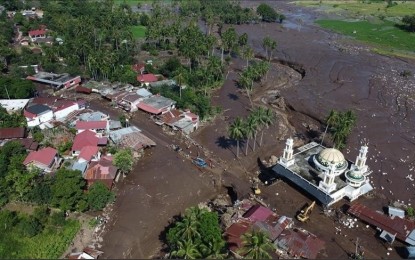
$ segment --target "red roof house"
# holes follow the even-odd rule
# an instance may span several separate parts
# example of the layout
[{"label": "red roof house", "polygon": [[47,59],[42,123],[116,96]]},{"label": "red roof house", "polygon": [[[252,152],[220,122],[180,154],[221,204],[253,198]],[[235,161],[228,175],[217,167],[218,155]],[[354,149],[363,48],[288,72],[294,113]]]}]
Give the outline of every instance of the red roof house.
[{"label": "red roof house", "polygon": [[51,172],[53,168],[58,161],[58,154],[56,149],[50,147],[46,147],[38,151],[34,151],[30,152],[28,156],[26,158],[23,163],[26,167],[29,167],[34,166],[43,170],[47,172]]},{"label": "red roof house", "polygon": [[323,249],[325,245],[325,242],[321,240],[311,233],[304,230],[294,229],[285,229],[282,233],[277,239],[277,244],[280,249],[286,250],[289,255],[295,258],[299,258],[316,259],[319,251]]},{"label": "red roof house", "polygon": [[84,146],[81,150],[79,155],[78,158],[86,161],[89,162],[92,160],[99,160],[100,155],[99,148],[96,146]]},{"label": "red roof house", "polygon": [[153,74],[141,74],[137,76],[137,81],[139,81],[141,83],[146,83],[157,82],[158,80],[158,78]]},{"label": "red roof house", "polygon": [[271,210],[258,204],[253,206],[242,216],[252,221],[253,222],[260,221],[264,221],[271,216],[276,214]]},{"label": "red roof house", "polygon": [[95,182],[99,181],[103,183],[110,189],[112,188],[113,182],[116,177],[118,170],[118,168],[113,165],[112,161],[112,157],[104,156],[106,157],[102,157],[99,161],[95,161],[91,162],[89,167],[87,171],[85,172],[84,179],[87,181],[88,187],[92,185]]},{"label": "red roof house", "polygon": [[72,148],[72,151],[73,155],[79,155],[82,149],[83,148],[89,146],[98,146],[99,140],[99,139],[96,135],[96,133],[90,130],[85,130],[75,136]]},{"label": "red roof house", "polygon": [[108,121],[106,120],[102,120],[100,121],[77,121],[76,124],[75,128],[78,130],[78,134],[79,133],[85,130],[90,130],[96,132],[104,130],[106,130],[108,126]]},{"label": "red roof house", "polygon": [[39,29],[35,30],[32,30],[28,32],[29,35],[31,39],[36,38],[44,38],[46,35],[46,30],[44,29]]}]

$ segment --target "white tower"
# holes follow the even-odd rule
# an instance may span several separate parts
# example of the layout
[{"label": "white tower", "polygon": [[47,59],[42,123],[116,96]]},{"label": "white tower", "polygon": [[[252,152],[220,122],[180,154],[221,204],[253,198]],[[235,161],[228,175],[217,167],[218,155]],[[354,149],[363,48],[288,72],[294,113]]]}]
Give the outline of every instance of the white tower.
[{"label": "white tower", "polygon": [[335,170],[336,172],[336,165],[334,164],[330,164],[329,169],[328,171],[323,172],[324,178],[323,176],[323,181],[320,181],[319,186],[321,188],[330,193],[331,192],[335,190],[337,185],[334,181],[336,176]]},{"label": "white tower", "polygon": [[349,171],[345,174],[346,180],[349,185],[356,188],[362,186],[366,181],[366,176],[370,174],[370,172],[367,165],[366,164],[368,148],[366,145],[362,145],[360,150],[355,162],[351,167]]},{"label": "white tower", "polygon": [[286,146],[283,152],[283,156],[281,157],[280,158],[279,163],[285,167],[287,167],[286,168],[291,166],[294,164],[293,151],[293,140],[292,138],[288,138],[286,142]]}]

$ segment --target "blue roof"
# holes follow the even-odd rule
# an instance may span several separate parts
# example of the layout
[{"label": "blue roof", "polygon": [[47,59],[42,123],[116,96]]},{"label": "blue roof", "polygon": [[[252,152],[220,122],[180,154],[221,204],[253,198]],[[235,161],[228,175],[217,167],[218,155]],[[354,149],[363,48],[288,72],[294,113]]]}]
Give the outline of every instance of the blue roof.
[{"label": "blue roof", "polygon": [[74,163],[72,167],[72,170],[77,170],[81,171],[82,175],[85,172],[88,164],[88,162],[84,161],[86,162],[80,162],[78,161]]},{"label": "blue roof", "polygon": [[316,199],[322,204],[324,205],[328,205],[334,200],[331,197],[306,180],[306,179],[302,178],[288,169],[279,164],[278,164],[272,168],[273,173],[279,177],[283,177],[289,180],[294,184],[305,191]]}]

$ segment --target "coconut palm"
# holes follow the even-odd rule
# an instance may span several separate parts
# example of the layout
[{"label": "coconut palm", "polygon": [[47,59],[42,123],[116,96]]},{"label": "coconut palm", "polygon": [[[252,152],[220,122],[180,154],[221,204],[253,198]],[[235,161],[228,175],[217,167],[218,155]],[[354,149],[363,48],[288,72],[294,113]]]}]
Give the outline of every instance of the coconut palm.
[{"label": "coconut palm", "polygon": [[249,139],[254,137],[255,133],[257,129],[258,125],[257,121],[253,117],[249,117],[244,123],[244,135],[247,140],[245,153],[246,157],[247,155],[249,144]]},{"label": "coconut palm", "polygon": [[254,57],[254,53],[252,48],[248,46],[244,46],[243,50],[242,48],[242,53],[241,53],[243,58],[246,59],[246,66],[248,69],[249,65],[249,61]]},{"label": "coconut palm", "polygon": [[254,109],[250,116],[256,123],[256,127],[254,133],[254,140],[253,151],[255,151],[257,134],[258,133],[258,129],[263,127],[265,123],[264,117],[265,111],[266,110],[262,107],[256,107],[258,108]]},{"label": "coconut palm", "polygon": [[324,138],[330,125],[335,125],[338,120],[339,116],[339,113],[336,111],[332,109],[329,114],[327,118],[326,119],[326,126],[325,131],[322,138],[321,143],[322,144],[324,140]]},{"label": "coconut palm", "polygon": [[177,223],[178,231],[177,233],[179,238],[183,240],[191,240],[196,237],[200,237],[200,235],[197,229],[198,228],[198,224],[197,220],[194,219],[189,217],[185,217],[182,222],[179,222]]},{"label": "coconut palm", "polygon": [[200,251],[206,259],[224,259],[226,258],[228,254],[225,249],[225,244],[226,244],[224,240],[220,240],[220,241],[209,242],[208,246],[204,244],[199,245]]},{"label": "coconut palm", "polygon": [[[275,115],[271,108],[267,108],[262,115],[263,126],[264,125],[268,129],[270,125],[272,125],[274,118]],[[262,130],[260,142],[260,146],[262,146],[263,135],[264,133],[264,127]]]},{"label": "coconut palm", "polygon": [[195,244],[190,240],[185,240],[183,241],[178,241],[178,243],[177,250],[173,250],[170,254],[170,257],[173,258],[192,259],[202,258],[201,254],[198,249],[196,244]]},{"label": "coconut palm", "polygon": [[229,134],[232,139],[236,140],[237,144],[237,158],[239,158],[239,142],[244,136],[243,122],[242,121],[239,117],[237,117],[234,122],[230,125],[229,130]]},{"label": "coconut palm", "polygon": [[238,254],[242,255],[244,258],[251,259],[271,259],[269,252],[276,249],[274,245],[263,232],[258,232],[254,231],[251,233],[247,233],[242,236],[242,247],[239,251]]}]

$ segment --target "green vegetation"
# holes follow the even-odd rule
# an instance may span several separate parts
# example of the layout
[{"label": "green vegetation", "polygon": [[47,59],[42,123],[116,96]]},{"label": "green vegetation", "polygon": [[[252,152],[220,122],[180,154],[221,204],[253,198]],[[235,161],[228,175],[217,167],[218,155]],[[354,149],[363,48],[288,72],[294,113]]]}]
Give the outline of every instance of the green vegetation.
[{"label": "green vegetation", "polygon": [[30,81],[17,78],[2,76],[0,76],[0,86],[2,86],[0,89],[0,98],[5,99],[22,99],[32,97],[34,93],[35,89],[34,84]]},{"label": "green vegetation", "polygon": [[415,34],[397,28],[393,22],[386,21],[381,23],[371,23],[367,21],[362,21],[352,22],[333,20],[320,20],[316,22],[323,27],[336,31],[343,34],[352,36],[359,40],[369,43],[373,43],[380,48],[400,50],[413,51],[415,50]]},{"label": "green vegetation", "polygon": [[54,213],[50,215],[50,211],[46,208],[38,208],[33,215],[30,215],[3,210],[0,213],[0,224],[2,232],[0,232],[0,258],[4,259],[19,258],[58,259],[70,243],[80,228],[79,222],[75,220],[65,220],[63,212]]},{"label": "green vegetation", "polygon": [[257,8],[257,14],[261,16],[263,22],[276,22],[278,19],[282,24],[282,22],[285,18],[285,16],[281,15],[281,16],[270,6],[264,3],[261,3]]},{"label": "green vegetation", "polygon": [[86,183],[82,176],[78,170],[72,170],[64,168],[60,168],[56,173],[54,182],[51,187],[52,195],[52,205],[58,207],[63,210],[75,210],[78,204],[83,197],[84,193],[83,191],[86,185]]},{"label": "green vegetation", "polygon": [[170,251],[170,258],[194,259],[198,258],[219,259],[225,258],[227,254],[225,248],[225,242],[222,237],[217,212],[211,212],[206,209],[201,209],[196,207],[193,207],[186,209],[185,214],[180,219],[176,221],[172,227],[167,230],[167,241]]},{"label": "green vegetation", "polygon": [[331,134],[335,145],[339,150],[345,147],[348,137],[351,133],[353,128],[356,124],[357,117],[353,111],[349,110],[345,112],[339,112],[335,110],[331,110],[330,113],[326,119],[327,128]]},{"label": "green vegetation", "polygon": [[6,109],[2,107],[0,107],[0,126],[1,128],[14,127],[25,127],[27,124],[26,118],[22,115],[21,111],[16,111],[16,113],[8,114]]},{"label": "green vegetation", "polygon": [[137,26],[132,26],[131,29],[133,36],[135,39],[144,38],[145,36],[146,31],[146,27],[141,25],[135,25]]},{"label": "green vegetation", "polygon": [[402,17],[406,15],[413,15],[415,12],[415,2],[411,1],[393,1],[398,4],[393,6],[393,4],[388,7],[388,3],[385,1],[379,1],[345,0],[341,1],[331,0],[323,0],[321,1],[308,0],[304,1],[296,1],[296,4],[304,6],[315,7],[319,8],[327,12],[331,12],[338,13],[342,11],[346,11],[349,15],[354,16],[369,15],[377,17],[381,15],[387,17]]},{"label": "green vegetation", "polygon": [[89,189],[89,191],[87,195],[87,200],[89,208],[89,209],[94,210],[102,210],[108,203],[113,201],[115,198],[115,194],[113,193],[108,189],[106,185],[101,182],[95,182]]},{"label": "green vegetation", "polygon": [[132,150],[130,149],[120,149],[122,150],[118,150],[116,154],[114,156],[114,164],[121,172],[125,174],[130,172],[132,170],[133,166],[133,157]]},{"label": "green vegetation", "polygon": [[275,251],[275,245],[270,241],[265,233],[253,231],[254,232],[244,234],[242,237],[242,247],[237,254],[243,255],[242,256],[247,259],[273,259],[269,253],[270,252]]}]

